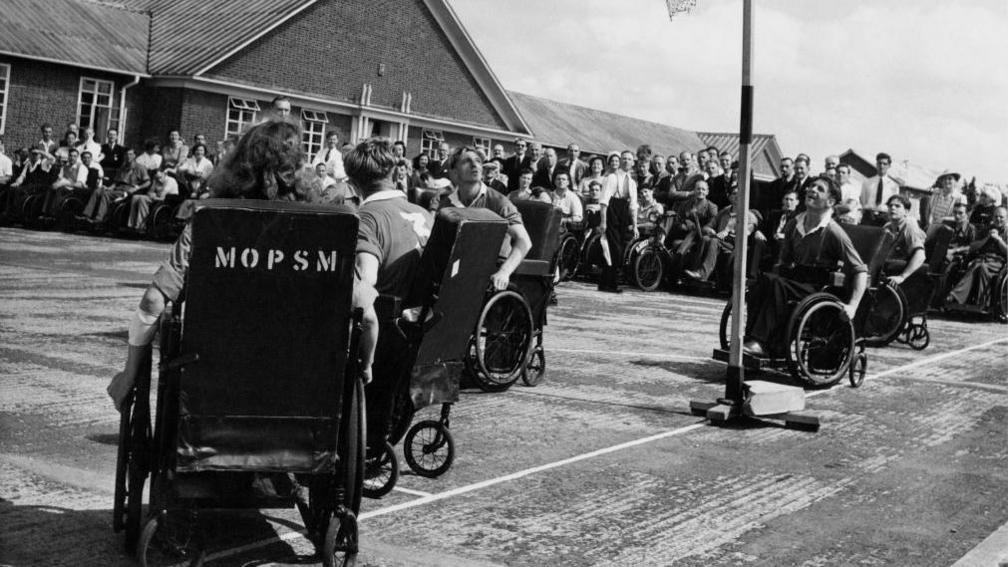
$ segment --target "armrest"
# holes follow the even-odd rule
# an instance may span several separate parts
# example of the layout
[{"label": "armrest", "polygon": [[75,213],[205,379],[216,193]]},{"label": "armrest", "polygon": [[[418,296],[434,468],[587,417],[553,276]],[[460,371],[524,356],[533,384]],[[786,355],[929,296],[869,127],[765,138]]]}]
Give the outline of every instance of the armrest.
[{"label": "armrest", "polygon": [[544,260],[526,259],[520,263],[514,272],[514,274],[521,275],[527,275],[547,277],[552,277],[553,273],[551,262]]}]

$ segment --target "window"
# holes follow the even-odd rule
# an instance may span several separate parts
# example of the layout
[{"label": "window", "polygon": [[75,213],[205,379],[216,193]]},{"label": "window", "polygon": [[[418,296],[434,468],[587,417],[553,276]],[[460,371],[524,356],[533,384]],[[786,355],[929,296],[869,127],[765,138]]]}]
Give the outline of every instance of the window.
[{"label": "window", "polygon": [[77,116],[77,124],[82,128],[91,127],[99,136],[111,128],[118,128],[119,113],[118,108],[115,104],[114,83],[110,81],[81,77],[80,82],[78,111]]},{"label": "window", "polygon": [[258,102],[251,99],[242,99],[229,97],[228,112],[226,123],[226,127],[225,138],[236,137],[242,133],[244,129],[255,122],[257,114],[260,110]]},{"label": "window", "polygon": [[329,121],[325,112],[308,110],[301,110],[303,125],[303,148],[308,157],[309,162],[314,160],[315,156],[321,151],[324,142],[326,127]]},{"label": "window", "polygon": [[490,155],[491,143],[491,138],[473,137],[473,138],[473,146],[478,149],[482,151],[485,159],[489,159]]},{"label": "window", "polygon": [[10,73],[10,65],[6,64],[0,64],[0,134],[4,134],[6,123],[6,109],[9,91]]},{"label": "window", "polygon": [[435,153],[440,143],[444,141],[444,136],[442,131],[438,130],[433,130],[423,129],[421,143],[421,152],[426,154],[432,159],[436,157]]}]

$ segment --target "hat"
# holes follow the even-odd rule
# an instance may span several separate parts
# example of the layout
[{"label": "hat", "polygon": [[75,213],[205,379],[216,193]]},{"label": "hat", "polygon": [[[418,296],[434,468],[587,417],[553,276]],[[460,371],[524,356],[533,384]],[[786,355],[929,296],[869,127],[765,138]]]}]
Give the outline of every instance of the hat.
[{"label": "hat", "polygon": [[950,176],[954,178],[956,183],[960,180],[961,176],[960,174],[949,169],[944,170],[937,178],[934,185],[941,185],[944,177]]}]

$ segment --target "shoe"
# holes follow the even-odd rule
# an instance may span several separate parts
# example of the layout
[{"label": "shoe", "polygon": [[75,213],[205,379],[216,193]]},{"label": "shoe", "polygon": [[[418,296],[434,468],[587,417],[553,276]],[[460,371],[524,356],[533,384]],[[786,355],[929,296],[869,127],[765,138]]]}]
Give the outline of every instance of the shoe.
[{"label": "shoe", "polygon": [[684,275],[691,279],[696,280],[704,280],[703,276],[698,272],[693,270],[684,270]]},{"label": "shoe", "polygon": [[758,341],[752,340],[748,340],[743,343],[743,353],[753,356],[761,357],[766,356],[766,354],[762,346]]}]

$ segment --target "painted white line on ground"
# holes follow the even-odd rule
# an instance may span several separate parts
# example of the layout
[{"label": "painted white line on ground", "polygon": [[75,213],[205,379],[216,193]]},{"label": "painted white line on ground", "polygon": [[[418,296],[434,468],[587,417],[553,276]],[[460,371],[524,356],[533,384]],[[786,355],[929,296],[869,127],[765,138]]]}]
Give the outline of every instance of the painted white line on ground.
[{"label": "painted white line on ground", "polygon": [[548,351],[581,354],[598,354],[596,355],[609,354],[623,356],[649,358],[658,358],[718,363],[718,362],[709,357],[683,355],[659,353],[658,354],[650,353],[604,350],[574,349],[570,349],[549,347]]},{"label": "painted white line on ground", "polygon": [[952,565],[951,567],[987,567],[1002,566],[1008,563],[1008,523],[1006,523]]},{"label": "painted white line on ground", "polygon": [[393,487],[393,490],[407,494],[414,495],[412,496],[427,497],[432,496],[433,493],[422,491],[405,488],[396,486],[397,487]]}]

